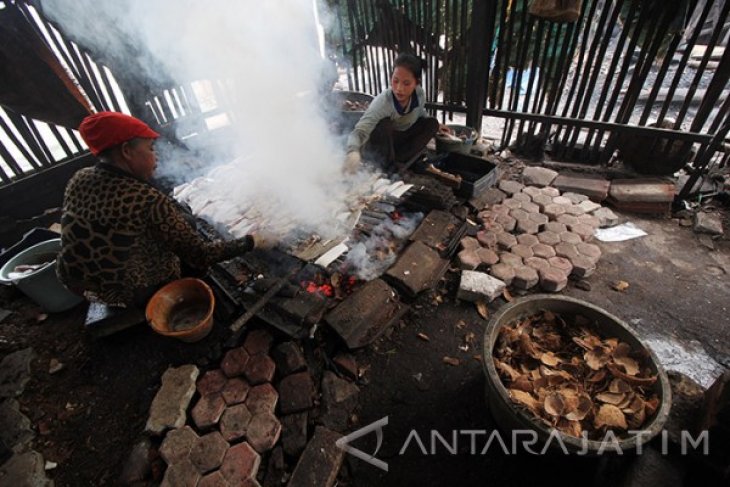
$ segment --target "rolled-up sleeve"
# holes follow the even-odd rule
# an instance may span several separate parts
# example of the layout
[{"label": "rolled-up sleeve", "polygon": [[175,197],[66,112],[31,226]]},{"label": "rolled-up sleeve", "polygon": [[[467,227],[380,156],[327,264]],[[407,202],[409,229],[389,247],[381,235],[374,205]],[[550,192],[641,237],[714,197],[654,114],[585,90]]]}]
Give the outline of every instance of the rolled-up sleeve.
[{"label": "rolled-up sleeve", "polygon": [[377,125],[382,119],[390,117],[391,113],[389,108],[387,96],[389,92],[387,90],[375,98],[371,103],[348,137],[347,144],[347,152],[358,151],[367,143],[371,134]]}]

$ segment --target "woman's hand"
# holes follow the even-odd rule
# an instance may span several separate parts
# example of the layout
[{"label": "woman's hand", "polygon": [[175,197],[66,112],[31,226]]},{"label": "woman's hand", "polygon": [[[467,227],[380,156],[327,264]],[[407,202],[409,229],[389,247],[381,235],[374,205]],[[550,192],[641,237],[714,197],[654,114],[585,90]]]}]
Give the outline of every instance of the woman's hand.
[{"label": "woman's hand", "polygon": [[439,124],[438,134],[441,135],[453,135],[453,130],[449,127],[448,126],[443,124]]},{"label": "woman's hand", "polygon": [[353,174],[357,172],[360,168],[362,164],[362,160],[361,155],[359,151],[350,151],[346,156],[345,161],[343,165],[343,172],[347,174]]}]

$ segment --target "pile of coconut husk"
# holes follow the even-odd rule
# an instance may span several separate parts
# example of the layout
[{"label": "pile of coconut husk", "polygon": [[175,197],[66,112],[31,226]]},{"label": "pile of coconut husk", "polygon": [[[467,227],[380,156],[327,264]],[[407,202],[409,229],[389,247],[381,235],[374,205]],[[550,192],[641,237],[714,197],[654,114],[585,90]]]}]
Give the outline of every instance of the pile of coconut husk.
[{"label": "pile of coconut husk", "polygon": [[659,405],[659,399],[653,388],[658,376],[650,369],[651,359],[646,349],[634,349],[627,343],[612,337],[603,337],[598,333],[596,324],[582,316],[571,317],[571,323],[553,312],[545,311],[502,327],[493,354],[494,363],[513,402],[529,411],[535,420],[569,435],[594,439],[602,438],[610,429],[619,437],[624,436],[628,430],[640,430],[654,414]]}]

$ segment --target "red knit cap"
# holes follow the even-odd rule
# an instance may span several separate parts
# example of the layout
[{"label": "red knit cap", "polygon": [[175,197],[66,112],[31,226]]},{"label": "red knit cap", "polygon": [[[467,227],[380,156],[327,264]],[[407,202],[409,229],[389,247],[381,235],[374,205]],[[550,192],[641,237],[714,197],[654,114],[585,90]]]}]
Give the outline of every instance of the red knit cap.
[{"label": "red knit cap", "polygon": [[114,112],[101,112],[85,117],[79,127],[80,135],[94,156],[105,150],[137,137],[155,139],[160,135],[139,119],[122,113]]}]

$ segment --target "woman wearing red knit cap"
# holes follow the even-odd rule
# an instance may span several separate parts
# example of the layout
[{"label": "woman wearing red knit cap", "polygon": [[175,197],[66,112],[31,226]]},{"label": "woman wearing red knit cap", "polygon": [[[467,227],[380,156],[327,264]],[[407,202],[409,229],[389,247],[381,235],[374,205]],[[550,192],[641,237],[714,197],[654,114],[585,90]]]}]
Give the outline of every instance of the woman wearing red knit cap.
[{"label": "woman wearing red knit cap", "polygon": [[143,308],[151,295],[164,284],[180,277],[180,261],[202,271],[215,262],[228,259],[257,247],[267,247],[262,238],[249,235],[239,240],[207,242],[203,240],[189,223],[176,202],[148,183],[157,165],[153,142],[159,135],[143,122],[133,117],[118,112],[101,112],[85,117],[79,128],[79,132],[93,154],[101,160],[95,166],[78,171],[69,182],[65,191],[62,220],[62,248],[58,258],[57,275],[68,288],[93,300],[116,306],[132,306]]}]

